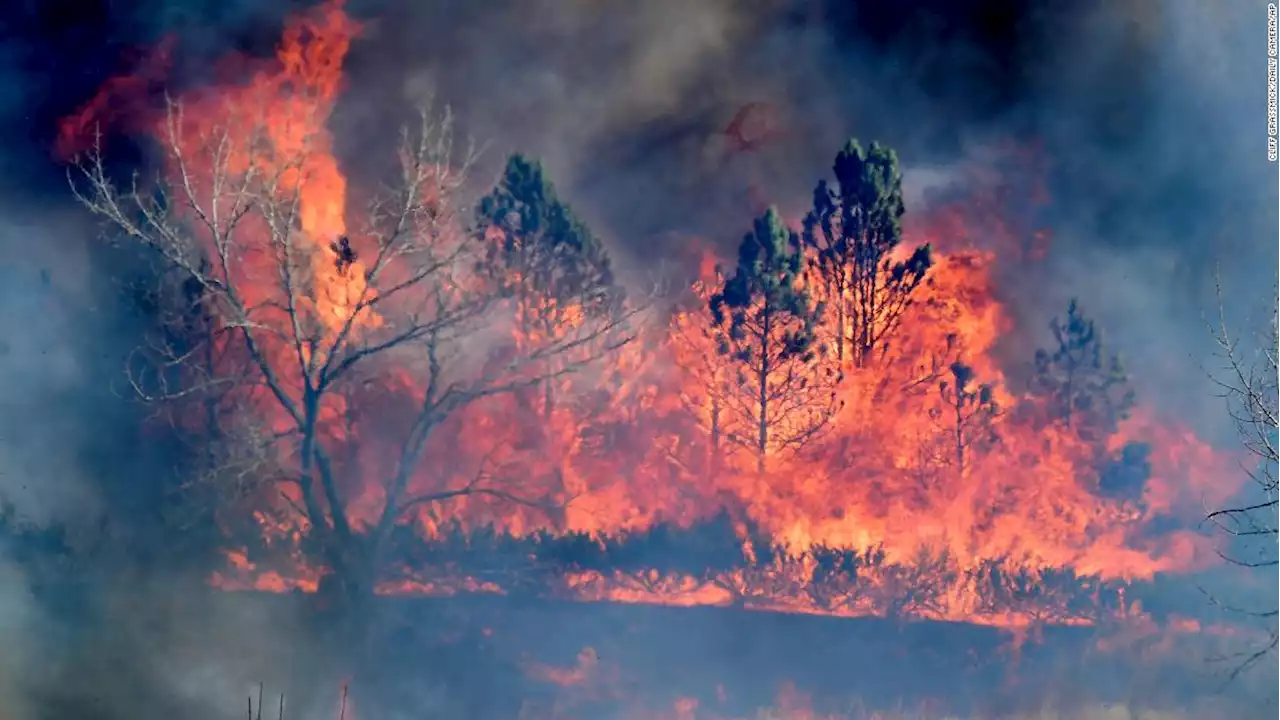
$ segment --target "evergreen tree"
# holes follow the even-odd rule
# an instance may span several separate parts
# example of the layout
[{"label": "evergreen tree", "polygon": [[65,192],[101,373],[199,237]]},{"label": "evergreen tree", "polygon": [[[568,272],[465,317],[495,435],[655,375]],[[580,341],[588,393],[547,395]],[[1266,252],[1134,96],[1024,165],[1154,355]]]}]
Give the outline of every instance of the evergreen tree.
[{"label": "evergreen tree", "polygon": [[498,241],[490,245],[490,259],[495,270],[518,273],[517,281],[521,289],[553,297],[572,298],[587,301],[593,305],[603,302],[607,296],[616,291],[608,254],[600,242],[559,196],[540,162],[513,153],[508,159],[504,172],[491,192],[480,199],[476,218],[482,230],[497,230]]},{"label": "evergreen tree", "polygon": [[833,169],[836,181],[834,188],[822,179],[815,189],[812,209],[804,220],[803,236],[806,245],[812,249],[815,265],[835,314],[837,358],[843,363],[847,355],[858,368],[874,361],[877,350],[882,356],[917,288],[923,283],[932,264],[930,246],[921,246],[903,261],[895,261],[894,251],[902,241],[901,219],[905,211],[896,152],[873,141],[867,150],[852,138],[835,158]]},{"label": "evergreen tree", "polygon": [[[512,154],[496,186],[478,203],[477,224],[487,244],[487,261],[484,271],[513,295],[517,305],[517,322],[523,337],[553,338],[566,331],[579,310],[592,317],[614,311],[622,300],[620,289],[615,285],[608,254],[599,240],[560,197],[540,163],[519,154]],[[550,379],[543,384],[543,412],[548,417],[554,406],[554,385]]]},{"label": "evergreen tree", "polygon": [[713,478],[720,470],[726,448],[725,437],[734,432],[733,424],[741,419],[725,411],[726,398],[734,392],[735,373],[732,360],[720,352],[723,331],[718,325],[705,321],[710,299],[725,285],[724,279],[718,266],[714,273],[705,275],[696,280],[670,320],[672,358],[690,381],[683,384],[680,399],[689,417],[697,423],[705,435],[706,442],[698,474]]},{"label": "evergreen tree", "polygon": [[1082,312],[1075,299],[1069,303],[1065,319],[1055,317],[1049,324],[1057,346],[1053,350],[1041,349],[1036,352],[1032,389],[1046,400],[1050,418],[1061,422],[1087,440],[1098,443],[1114,431],[1118,423],[1126,417],[1134,403],[1134,396],[1119,356],[1107,353],[1101,331]]},{"label": "evergreen tree", "polygon": [[768,456],[801,448],[827,425],[836,408],[835,388],[839,373],[821,361],[815,339],[823,308],[814,302],[802,285],[804,258],[799,236],[787,228],[773,208],[754,222],[753,231],[745,235],[739,247],[736,271],[709,301],[713,321],[720,330],[719,351],[735,364],[734,392],[726,400],[726,410],[735,413],[745,429],[728,439],[751,450],[756,458],[758,471],[764,472]]},{"label": "evergreen tree", "polygon": [[939,383],[939,394],[946,407],[945,412],[937,414],[946,427],[945,432],[950,442],[956,471],[963,475],[967,470],[974,452],[988,448],[997,440],[994,422],[1000,411],[994,396],[994,386],[988,383],[977,383],[974,368],[961,362],[955,362],[950,367],[951,381],[944,380]]}]

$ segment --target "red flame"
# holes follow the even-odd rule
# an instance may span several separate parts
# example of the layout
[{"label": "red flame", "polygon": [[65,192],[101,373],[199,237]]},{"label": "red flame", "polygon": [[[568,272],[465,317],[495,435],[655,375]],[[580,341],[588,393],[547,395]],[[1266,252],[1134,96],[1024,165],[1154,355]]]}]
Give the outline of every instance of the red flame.
[{"label": "red flame", "polygon": [[[740,532],[745,557],[762,558],[744,528],[760,528],[769,542],[798,553],[713,577],[644,571],[612,574],[582,569],[565,574],[557,591],[570,598],[679,604],[742,604],[763,609],[853,615],[885,612],[916,574],[937,574],[931,598],[899,611],[920,616],[1019,625],[1032,619],[991,605],[972,579],[989,564],[1037,577],[1059,570],[1110,581],[1150,579],[1155,573],[1193,570],[1205,555],[1203,538],[1189,530],[1152,530],[1156,516],[1193,517],[1203,495],[1230,493],[1228,459],[1185,430],[1139,412],[1101,446],[1112,453],[1133,440],[1151,444],[1152,475],[1138,497],[1116,498],[1099,491],[1098,443],[1043,415],[1038,398],[1012,388],[991,351],[1012,325],[994,290],[995,243],[976,249],[959,240],[966,217],[949,209],[912,223],[909,246],[929,242],[942,251],[894,341],[894,362],[871,369],[846,368],[838,388],[839,410],[828,432],[799,455],[776,455],[762,474],[747,454],[711,446],[708,388],[718,387],[730,369],[712,344],[706,300],[721,280],[707,254],[688,304],[587,374],[558,379],[559,402],[549,411],[527,395],[496,396],[452,416],[429,443],[430,462],[410,479],[414,487],[439,491],[462,486],[480,470],[520,479],[520,488],[564,509],[557,513],[475,493],[415,507],[411,523],[422,539],[440,538],[455,522],[472,529],[489,524],[513,535],[585,533],[597,538],[644,531],[661,522],[687,528],[726,512]],[[333,334],[354,321],[354,332],[377,329],[385,318],[370,311],[353,320],[353,303],[370,292],[360,260],[345,268],[324,250],[347,233],[347,187],[326,124],[342,86],[342,62],[359,27],[332,1],[289,25],[274,60],[254,64],[250,80],[184,95],[179,117],[152,125],[157,137],[174,141],[184,162],[167,167],[173,182],[193,182],[207,196],[210,152],[223,152],[234,172],[252,165],[279,174],[281,192],[297,192],[302,235],[313,245],[309,304],[294,311],[320,320]],[[422,393],[410,363],[388,364],[359,395],[325,397],[325,437],[348,452],[347,467],[357,469],[344,493],[355,527],[370,527],[380,510],[390,450],[377,429],[400,418],[406,402]],[[952,361],[964,361],[1008,410],[992,421],[999,442],[971,451],[961,466],[951,461],[940,382]],[[249,218],[239,263],[227,278],[252,306],[280,307],[278,274],[263,218]],[[273,591],[317,589],[324,570],[310,560],[261,571],[239,550],[216,584]],[[813,547],[843,548],[879,558],[852,586],[819,591],[812,587],[818,561],[802,552]],[[380,592],[505,591],[501,582],[440,571],[382,583]],[[308,526],[295,491],[285,488],[286,503],[266,500],[256,515],[264,534],[274,540],[297,540]],[[286,426],[279,403],[258,385],[240,397],[242,412],[256,413],[278,431]],[[75,138],[101,117],[108,101],[97,98],[64,125],[64,138]],[[273,363],[285,384],[302,382],[285,359]],[[283,310],[256,320],[280,328],[291,320]],[[131,81],[111,82],[99,98],[113,97]],[[282,342],[261,349],[287,358],[292,349]],[[966,212],[999,220],[977,201]],[[1027,254],[1043,253],[1041,233]]]}]

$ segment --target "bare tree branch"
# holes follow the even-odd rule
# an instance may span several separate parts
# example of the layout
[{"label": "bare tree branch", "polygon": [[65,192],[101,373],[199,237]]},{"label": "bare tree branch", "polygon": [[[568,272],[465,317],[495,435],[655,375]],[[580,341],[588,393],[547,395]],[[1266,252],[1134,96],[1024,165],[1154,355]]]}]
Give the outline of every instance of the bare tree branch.
[{"label": "bare tree branch", "polygon": [[[579,371],[632,340],[635,309],[595,317],[521,347],[501,363],[487,359],[507,340],[498,334],[478,342],[489,325],[508,321],[512,311],[510,288],[476,269],[485,256],[463,213],[462,189],[477,156],[474,144],[458,149],[449,111],[437,114],[426,103],[400,137],[398,179],[368,200],[354,232],[345,228],[345,213],[317,173],[334,166],[320,133],[280,146],[264,107],[221,105],[219,115],[188,116],[183,103],[169,100],[157,137],[165,168],[146,185],[135,175],[122,186],[107,173],[100,138],[72,167],[68,178],[77,199],[118,237],[154,252],[160,272],[154,301],[162,332],[131,356],[127,383],[139,399],[170,409],[175,424],[196,424],[208,435],[206,471],[186,489],[221,487],[229,498],[255,496],[287,513],[316,540],[332,570],[368,577],[393,526],[413,507],[471,494],[553,511],[554,503],[521,494],[487,469],[466,483],[430,492],[415,487],[434,431],[461,409],[486,398],[519,391]],[[400,452],[388,477],[371,479],[385,489],[383,505],[370,526],[358,526],[345,494],[347,476],[358,471],[358,438],[332,429],[335,417],[361,402],[360,383],[392,371],[415,383],[415,411],[395,433]],[[558,302],[594,302],[595,287]],[[316,215],[341,220],[317,227]],[[323,117],[317,116],[309,127],[323,128]]]},{"label": "bare tree branch", "polygon": [[[1247,456],[1240,471],[1252,481],[1252,493],[1234,504],[1208,512],[1206,520],[1230,540],[1229,549],[1217,553],[1228,564],[1250,570],[1274,567],[1280,563],[1275,541],[1280,530],[1280,497],[1277,484],[1278,444],[1280,428],[1280,377],[1277,362],[1277,313],[1274,299],[1267,328],[1250,337],[1241,337],[1229,328],[1220,278],[1215,278],[1218,317],[1210,326],[1216,345],[1220,368],[1209,373],[1225,404]],[[1280,637],[1275,622],[1280,610],[1273,606],[1262,609],[1252,609],[1228,604],[1210,594],[1210,601],[1229,612],[1267,621],[1268,640],[1257,647],[1225,658],[1235,663],[1228,680],[1232,680],[1275,651]],[[1246,550],[1261,553],[1258,559],[1242,557]],[[1258,538],[1267,538],[1261,548],[1255,543]]]}]

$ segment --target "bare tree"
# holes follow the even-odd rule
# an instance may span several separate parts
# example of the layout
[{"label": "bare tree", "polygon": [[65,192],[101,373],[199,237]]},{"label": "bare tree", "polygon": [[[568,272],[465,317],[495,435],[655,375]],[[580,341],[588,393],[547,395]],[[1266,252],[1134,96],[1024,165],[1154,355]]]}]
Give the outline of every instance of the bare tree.
[{"label": "bare tree", "polygon": [[675,309],[669,322],[671,347],[676,363],[690,380],[681,384],[678,391],[682,407],[705,437],[705,447],[695,474],[702,477],[714,477],[719,473],[725,453],[734,447],[724,439],[730,435],[741,432],[742,418],[726,411],[728,400],[733,393],[734,363],[720,351],[722,331],[709,317],[709,303],[716,291],[724,285],[725,279],[718,269],[705,274],[693,283],[685,303]]},{"label": "bare tree", "polygon": [[[281,142],[267,115],[251,107],[228,107],[217,123],[185,117],[183,104],[170,101],[159,138],[166,169],[151,183],[119,183],[108,174],[99,142],[73,165],[70,181],[78,199],[118,236],[151,250],[165,270],[166,299],[183,301],[164,317],[167,338],[146,350],[153,371],[145,381],[134,374],[134,388],[146,401],[191,401],[206,409],[210,429],[219,432],[212,478],[249,477],[278,491],[349,599],[371,593],[388,537],[410,508],[471,494],[539,506],[546,498],[524,496],[505,479],[484,471],[467,480],[420,487],[430,437],[450,416],[482,399],[546,383],[549,366],[559,375],[573,372],[632,339],[619,315],[599,316],[515,353],[496,354],[506,337],[489,329],[511,317],[507,284],[490,282],[479,266],[485,253],[463,222],[461,190],[476,153],[455,147],[451,116],[421,108],[417,123],[402,132],[398,182],[371,196],[355,232],[344,233],[342,196],[328,193],[311,138]],[[367,469],[349,460],[360,448],[348,426],[376,417],[379,437],[394,436],[395,452],[378,479],[380,511],[353,518],[351,486],[359,486]],[[400,413],[362,408],[376,379],[402,382],[395,395],[410,408]]]},{"label": "bare tree", "polygon": [[944,408],[932,411],[952,455],[949,463],[962,478],[969,470],[974,452],[989,448],[996,440],[993,422],[1000,411],[995,399],[994,388],[990,383],[976,383],[973,368],[961,362],[954,362],[950,368],[951,380],[940,381],[938,385],[939,397]]},{"label": "bare tree", "polygon": [[[1277,552],[1277,537],[1280,532],[1280,498],[1277,494],[1278,434],[1280,427],[1278,368],[1277,306],[1273,304],[1268,328],[1244,339],[1229,328],[1220,282],[1217,286],[1218,317],[1211,329],[1218,347],[1217,355],[1222,364],[1210,377],[1220,390],[1247,456],[1243,470],[1251,480],[1252,490],[1237,503],[1210,512],[1207,519],[1230,540],[1228,549],[1220,553],[1227,563],[1252,571],[1278,567],[1280,556]],[[1269,640],[1241,655],[1231,673],[1233,678],[1275,652],[1279,637],[1275,621],[1280,612],[1275,606],[1249,608],[1228,605],[1226,609],[1265,621]]]}]

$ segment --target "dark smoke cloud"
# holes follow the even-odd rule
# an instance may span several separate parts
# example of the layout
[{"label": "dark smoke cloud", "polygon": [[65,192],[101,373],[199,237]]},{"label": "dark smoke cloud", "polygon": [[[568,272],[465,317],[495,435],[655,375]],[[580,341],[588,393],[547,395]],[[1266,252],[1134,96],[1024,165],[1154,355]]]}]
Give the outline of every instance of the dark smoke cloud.
[{"label": "dark smoke cloud", "polygon": [[1052,260],[1052,295],[1079,294],[1129,356],[1138,375],[1150,368],[1144,393],[1164,403],[1167,410],[1198,421],[1204,431],[1220,427],[1221,411],[1198,369],[1209,362],[1202,312],[1214,310],[1213,265],[1220,265],[1229,317],[1260,330],[1273,308],[1277,264],[1275,167],[1265,161],[1265,3],[1176,4],[1129,2],[1081,17],[1061,35],[1062,73],[1051,76],[1038,93],[1037,124],[1060,168],[1054,224],[1059,236]]},{"label": "dark smoke cloud", "polygon": [[[471,132],[492,144],[495,156],[516,149],[539,154],[624,256],[668,233],[705,235],[722,246],[732,242],[749,221],[748,185],[758,184],[764,196],[788,206],[804,201],[843,140],[852,134],[891,141],[911,163],[944,163],[960,155],[962,139],[974,132],[995,135],[993,99],[1013,73],[1000,71],[1031,38],[1000,38],[1008,47],[978,48],[974,37],[951,38],[941,50],[905,39],[869,38],[851,25],[857,20],[812,3],[656,0],[644,3],[574,2],[396,4],[371,2],[356,7],[378,18],[352,59],[353,90],[348,102],[351,129],[377,126],[382,109],[404,103],[403,93],[427,85],[461,110]],[[728,152],[723,132],[739,109],[753,102],[768,103],[779,116],[780,136],[756,153]],[[908,20],[875,18],[890,31]],[[377,133],[346,132],[356,143]],[[936,94],[921,89],[926,75]]]},{"label": "dark smoke cloud", "polygon": [[[874,3],[785,0],[559,0],[431,1],[351,0],[352,13],[371,21],[350,59],[350,89],[333,123],[354,176],[376,175],[391,150],[382,141],[404,116],[410,100],[429,90],[459,110],[463,130],[489,145],[483,172],[493,174],[505,153],[516,149],[543,157],[567,196],[609,241],[622,266],[643,270],[699,235],[727,249],[748,225],[751,187],[797,214],[846,136],[879,139],[898,148],[906,167],[911,212],[948,193],[1003,140],[1040,141],[1053,167],[1052,252],[1039,270],[1009,269],[1005,291],[1026,328],[1036,329],[1078,295],[1129,357],[1144,396],[1211,431],[1223,427],[1221,410],[1198,370],[1208,346],[1199,313],[1211,302],[1211,266],[1221,262],[1232,310],[1244,322],[1260,318],[1277,268],[1274,167],[1265,164],[1264,3],[1165,3],[1156,0]],[[135,416],[106,389],[140,328],[115,289],[97,279],[112,257],[93,242],[95,231],[69,200],[61,168],[50,158],[56,120],[84,102],[107,75],[122,69],[122,52],[174,33],[180,38],[179,81],[197,82],[209,60],[229,49],[269,53],[285,14],[307,3],[30,0],[5,4],[0,49],[0,299],[7,311],[0,322],[0,489],[37,518],[91,516],[119,498],[100,489],[106,469],[139,463]],[[196,655],[176,652],[175,619],[162,631],[115,630],[112,647],[164,649],[136,673],[177,687],[236,654],[227,647]],[[769,102],[779,115],[782,135],[755,154],[726,154],[722,132],[741,106]],[[0,642],[46,652],[26,634],[8,633],[31,606],[23,582],[0,599]],[[214,625],[232,639],[270,636],[266,622],[222,615]],[[245,679],[225,674],[215,685],[221,691]]]},{"label": "dark smoke cloud", "polygon": [[[18,2],[0,8],[0,219],[0,502],[14,505],[21,526],[63,527],[65,546],[57,557],[33,559],[21,537],[0,536],[0,644],[6,648],[0,668],[0,714],[20,720],[39,717],[111,717],[219,716],[202,710],[219,706],[239,717],[249,680],[276,680],[265,668],[244,666],[244,648],[263,638],[292,638],[283,619],[201,606],[177,575],[137,578],[136,567],[158,569],[146,559],[163,546],[131,536],[160,514],[154,489],[170,464],[156,450],[156,438],[140,433],[141,409],[121,397],[126,354],[140,341],[144,322],[119,285],[130,260],[98,242],[98,228],[72,203],[64,170],[52,157],[57,120],[86,100],[131,46],[146,46],[161,33],[153,18],[117,4]],[[73,568],[74,584],[58,584],[66,568]],[[135,575],[118,574],[132,565]]]},{"label": "dark smoke cloud", "polygon": [[[1200,372],[1207,348],[1201,313],[1212,304],[1212,266],[1220,262],[1232,308],[1258,305],[1275,279],[1275,172],[1264,160],[1264,3],[1169,5],[1155,2],[930,4],[857,10],[848,2],[645,2],[391,3],[368,0],[353,9],[376,19],[351,59],[352,88],[337,123],[351,157],[364,157],[406,98],[428,86],[461,111],[467,130],[491,144],[490,161],[515,148],[542,156],[578,207],[611,240],[622,265],[650,265],[696,234],[729,251],[752,213],[749,188],[798,215],[841,142],[850,135],[889,142],[904,158],[911,210],[924,211],[937,190],[964,191],[962,168],[987,162],[991,149],[1004,141],[1039,142],[1050,165],[1053,206],[1041,219],[1056,235],[1046,264],[1007,277],[1006,297],[1025,330],[1042,342],[1046,320],[1078,295],[1125,354],[1145,395],[1212,431],[1221,415]],[[781,135],[755,153],[726,153],[723,130],[741,107],[752,102],[771,103],[780,117]],[[1247,313],[1256,322],[1266,307]]]}]

